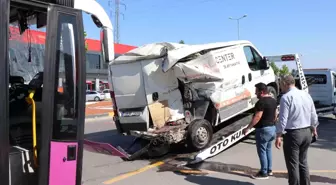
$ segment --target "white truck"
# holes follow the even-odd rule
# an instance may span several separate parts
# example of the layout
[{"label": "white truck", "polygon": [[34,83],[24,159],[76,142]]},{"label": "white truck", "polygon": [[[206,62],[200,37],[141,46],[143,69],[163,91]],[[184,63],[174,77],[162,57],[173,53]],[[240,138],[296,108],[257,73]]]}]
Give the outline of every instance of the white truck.
[{"label": "white truck", "polygon": [[336,72],[330,69],[325,69],[321,68],[319,69],[304,69],[305,76],[308,82],[309,86],[309,92],[313,99],[315,103],[317,110],[317,111],[320,115],[323,114],[328,114],[333,113],[335,116],[336,96]]},{"label": "white truck", "polygon": [[336,72],[335,72],[330,69],[304,69],[304,71],[306,79],[310,81],[309,91],[313,99],[317,103],[322,104],[327,106],[331,106],[335,104],[336,98]]},{"label": "white truck", "polygon": [[[293,54],[289,54],[274,56],[266,56],[269,61],[284,63],[292,62],[294,61],[296,63],[293,76],[296,78],[296,86],[300,89],[307,91],[311,95],[316,107],[316,111],[319,116],[328,115],[332,114],[336,116],[336,72],[330,69],[302,69],[301,58],[297,52]],[[278,95],[278,100],[281,96],[281,92],[279,97]]]},{"label": "white truck", "polygon": [[[196,151],[202,150],[209,146],[215,127],[236,116],[252,109],[257,101],[255,93],[255,84],[262,82],[268,85],[269,90],[273,97],[277,97],[279,93],[279,88],[276,77],[267,60],[250,41],[232,41],[228,42],[194,45],[190,45],[171,43],[153,43],[136,48],[110,62],[109,67],[109,78],[111,90],[111,96],[115,111],[114,120],[119,133],[129,134],[150,140],[152,144],[168,146],[175,143],[185,143]],[[242,127],[249,123],[245,123],[234,131],[241,131]]]}]

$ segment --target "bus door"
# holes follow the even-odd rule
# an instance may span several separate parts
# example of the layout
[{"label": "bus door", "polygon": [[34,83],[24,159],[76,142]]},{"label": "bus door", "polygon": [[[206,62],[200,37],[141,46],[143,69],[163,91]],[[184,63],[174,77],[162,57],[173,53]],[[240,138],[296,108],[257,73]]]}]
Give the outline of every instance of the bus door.
[{"label": "bus door", "polygon": [[44,113],[42,116],[41,133],[41,147],[39,157],[39,171],[38,178],[39,185],[81,185],[83,148],[84,123],[85,119],[85,90],[86,86],[85,81],[85,56],[84,33],[82,17],[82,12],[74,9],[50,5],[48,11],[46,44],[45,53],[44,74],[43,76],[44,82],[43,86],[44,90],[42,98]]},{"label": "bus door", "polygon": [[9,114],[8,101],[9,103],[8,96],[8,88],[9,84],[8,81],[9,59],[8,55],[9,21],[9,0],[0,0],[0,26],[1,24],[0,31],[0,88],[3,90],[0,94],[0,153],[0,174],[1,184],[5,185],[9,184],[9,136],[8,138],[9,132],[9,127],[8,129],[9,120],[8,116]]}]

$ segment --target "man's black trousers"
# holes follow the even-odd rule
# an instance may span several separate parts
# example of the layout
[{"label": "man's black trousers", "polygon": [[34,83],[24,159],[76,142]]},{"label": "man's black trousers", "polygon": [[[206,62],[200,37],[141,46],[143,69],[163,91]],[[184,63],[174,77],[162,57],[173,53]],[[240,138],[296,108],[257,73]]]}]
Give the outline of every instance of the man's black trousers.
[{"label": "man's black trousers", "polygon": [[307,157],[308,149],[311,143],[312,137],[312,132],[310,128],[306,128],[289,130],[286,130],[286,133],[283,138],[283,145],[284,153],[288,175],[288,179],[289,185],[310,185],[310,178],[309,169],[307,161]]}]

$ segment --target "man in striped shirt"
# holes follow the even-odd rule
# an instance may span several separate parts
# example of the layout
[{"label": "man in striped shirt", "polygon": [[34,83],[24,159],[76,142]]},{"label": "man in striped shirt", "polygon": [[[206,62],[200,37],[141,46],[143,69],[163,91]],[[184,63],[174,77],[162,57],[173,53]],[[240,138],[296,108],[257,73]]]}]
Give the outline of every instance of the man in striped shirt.
[{"label": "man in striped shirt", "polygon": [[283,147],[287,170],[288,172],[288,179],[289,185],[310,185],[310,176],[307,161],[307,152],[312,140],[312,136],[317,136],[318,119],[313,101],[310,95],[306,92],[295,87],[295,78],[291,75],[285,75],[280,82],[280,87],[283,93],[280,102],[279,121],[276,126],[276,131],[277,135],[275,144],[278,149],[280,149],[282,141],[282,135],[283,137]]}]

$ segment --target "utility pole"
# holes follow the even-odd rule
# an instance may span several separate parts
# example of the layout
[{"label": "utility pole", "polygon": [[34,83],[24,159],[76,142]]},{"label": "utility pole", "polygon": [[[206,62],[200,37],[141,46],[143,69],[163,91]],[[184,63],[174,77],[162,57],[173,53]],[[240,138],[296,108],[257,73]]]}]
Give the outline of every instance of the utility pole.
[{"label": "utility pole", "polygon": [[116,32],[115,36],[116,34],[115,42],[118,43],[119,43],[119,37],[120,39],[119,30],[119,2],[120,4],[119,0],[115,0],[115,22],[116,28],[115,27],[116,31]]},{"label": "utility pole", "polygon": [[[119,21],[120,13],[123,17],[124,20],[124,14],[120,12],[120,5],[123,5],[125,8],[126,11],[126,5],[123,3],[119,1],[121,0],[114,0],[114,4],[115,8],[114,12],[115,16],[115,26],[114,31],[115,29],[114,37],[114,41],[117,43],[119,43],[120,35],[120,26]],[[110,14],[111,19],[113,17],[112,4],[112,0],[109,0]]]},{"label": "utility pole", "polygon": [[229,17],[230,20],[234,20],[237,21],[237,27],[238,37],[238,41],[240,38],[240,30],[239,26],[240,28],[239,22],[240,20],[248,16],[246,14],[241,17],[237,18],[235,18]]}]

